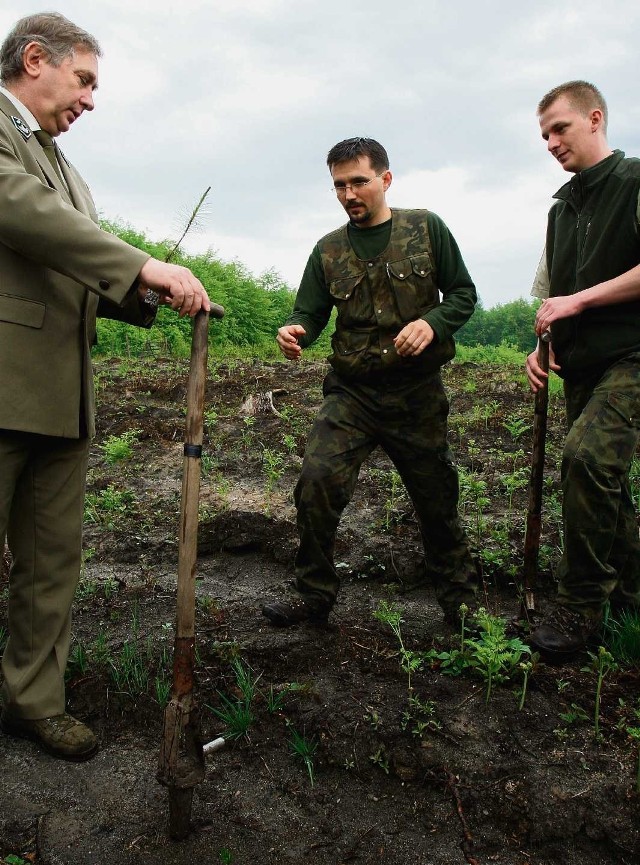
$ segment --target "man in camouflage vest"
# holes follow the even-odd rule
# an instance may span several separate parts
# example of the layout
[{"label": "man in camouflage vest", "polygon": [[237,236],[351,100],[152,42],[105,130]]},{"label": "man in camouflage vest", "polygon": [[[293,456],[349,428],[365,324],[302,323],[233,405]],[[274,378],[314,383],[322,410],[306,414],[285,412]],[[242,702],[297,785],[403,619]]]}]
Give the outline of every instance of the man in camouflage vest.
[{"label": "man in camouflage vest", "polygon": [[[640,432],[640,161],[610,147],[606,136],[607,106],[599,90],[587,81],[571,81],[554,88],[538,103],[540,130],[550,152],[565,170],[575,175],[554,195],[557,200],[549,213],[546,248],[534,285],[534,293],[544,299],[536,315],[536,333],[551,331],[551,367],[563,377],[569,430],[563,451],[562,470],[564,551],[558,568],[558,604],[531,634],[531,644],[548,660],[561,663],[579,651],[597,634],[607,600],[614,612],[640,605],[640,544],[629,475]],[[532,390],[537,391],[547,379],[534,351],[527,359],[527,373]]]},{"label": "man in camouflage vest", "polygon": [[285,357],[295,361],[315,341],[328,323],[334,305],[337,310],[336,328],[332,338],[331,370],[324,381],[324,401],[309,437],[300,479],[294,491],[300,542],[295,564],[297,597],[264,605],[263,613],[272,625],[288,626],[305,621],[325,622],[336,600],[340,582],[333,561],[335,535],[342,512],[351,498],[362,462],[379,444],[392,460],[412,500],[420,523],[429,574],[446,618],[455,621],[461,603],[473,604],[478,577],[458,515],[458,477],[447,442],[448,401],[441,382],[440,367],[456,353],[451,335],[472,316],[477,295],[455,241],[442,220],[426,210],[390,210],[385,197],[392,180],[386,149],[371,138],[352,138],[333,146],[327,158],[335,192],[349,219],[348,224],[320,239],[309,258],[291,317],[278,333],[277,342]]}]

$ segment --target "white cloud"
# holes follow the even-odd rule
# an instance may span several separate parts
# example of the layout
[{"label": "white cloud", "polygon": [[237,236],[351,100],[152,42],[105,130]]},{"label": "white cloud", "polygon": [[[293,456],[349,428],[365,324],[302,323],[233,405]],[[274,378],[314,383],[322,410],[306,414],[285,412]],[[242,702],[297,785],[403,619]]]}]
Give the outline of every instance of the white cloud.
[{"label": "white cloud", "polygon": [[[451,227],[487,307],[527,293],[543,239],[545,216],[553,192],[567,178],[544,151],[534,111],[538,100],[551,86],[575,77],[596,81],[609,100],[611,142],[632,154],[640,152],[640,113],[634,91],[640,6],[628,0],[603,5],[599,0],[568,0],[561,7],[549,0],[528,4],[491,0],[481,4],[468,0],[408,0],[394,5],[385,0],[143,0],[56,0],[58,10],[98,36],[104,49],[96,111],[81,120],[61,144],[85,175],[105,216],[119,216],[154,237],[175,236],[176,215],[192,206],[207,185],[213,186],[206,230],[190,239],[191,249],[214,247],[226,259],[240,258],[256,273],[275,267],[295,286],[315,240],[343,220],[342,210],[328,191],[325,153],[337,140],[362,133],[381,139],[389,151],[395,178],[389,201],[396,206],[428,207],[440,213]],[[0,27],[4,31],[25,12],[23,0],[2,0]]]}]

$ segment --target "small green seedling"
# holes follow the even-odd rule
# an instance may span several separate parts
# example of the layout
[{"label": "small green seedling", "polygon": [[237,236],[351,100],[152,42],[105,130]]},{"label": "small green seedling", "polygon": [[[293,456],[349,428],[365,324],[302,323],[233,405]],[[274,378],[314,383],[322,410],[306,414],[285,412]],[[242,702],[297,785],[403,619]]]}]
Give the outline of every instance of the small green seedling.
[{"label": "small green seedling", "polygon": [[131,429],[118,436],[114,435],[109,436],[105,440],[99,447],[103,454],[107,463],[111,465],[130,459],[133,454],[133,450],[132,445],[138,441],[141,433],[141,429]]},{"label": "small green seedling", "polygon": [[303,734],[298,733],[295,729],[291,728],[291,738],[289,741],[290,748],[293,754],[301,759],[305,765],[310,779],[311,786],[314,787],[314,768],[313,759],[317,749],[317,741],[313,738],[308,738]]},{"label": "small green seedling", "polygon": [[600,738],[600,711],[602,683],[606,675],[617,670],[618,666],[610,652],[603,646],[599,646],[597,653],[588,652],[591,659],[591,664],[582,668],[583,671],[588,672],[592,671],[596,673],[596,688],[594,718],[594,730],[596,738]]}]

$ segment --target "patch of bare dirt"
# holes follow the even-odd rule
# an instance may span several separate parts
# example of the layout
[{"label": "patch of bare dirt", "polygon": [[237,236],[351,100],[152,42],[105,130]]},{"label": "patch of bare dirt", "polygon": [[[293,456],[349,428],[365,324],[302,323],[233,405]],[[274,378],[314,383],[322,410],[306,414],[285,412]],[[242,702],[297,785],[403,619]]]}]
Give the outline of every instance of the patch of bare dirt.
[{"label": "patch of bare dirt", "polygon": [[[626,732],[638,703],[638,671],[630,668],[608,676],[603,683],[600,740],[593,735],[595,675],[584,670],[586,655],[563,669],[537,664],[530,678],[523,708],[518,710],[522,674],[495,686],[487,703],[485,682],[469,675],[445,676],[437,662],[422,661],[409,686],[392,629],[372,615],[382,602],[401,607],[403,644],[409,652],[450,651],[460,639],[445,626],[430,587],[409,588],[424,577],[419,534],[409,505],[383,453],[377,451],[363,471],[354,500],[345,514],[335,553],[345,583],[328,628],[271,629],[259,613],[262,601],[281,595],[291,577],[296,538],[291,494],[300,466],[306,435],[321,399],[323,364],[209,363],[197,587],[198,679],[206,739],[220,735],[225,725],[213,711],[241,697],[232,663],[237,659],[258,678],[249,731],[209,758],[206,780],[195,790],[192,835],[182,843],[167,840],[167,795],[155,778],[173,630],[187,361],[98,361],[99,432],[91,458],[85,533],[86,560],[78,592],[68,690],[70,709],[97,729],[102,747],[95,760],[77,765],[55,761],[28,743],[0,736],[0,854],[47,865],[233,863],[448,865],[497,862],[506,865],[630,865],[640,860],[639,797],[635,791],[636,751]],[[450,437],[462,474],[462,511],[483,572],[485,606],[510,620],[517,618],[533,405],[520,375],[511,368],[454,364],[444,374],[451,399]],[[559,551],[558,452],[563,436],[562,402],[551,405],[539,602],[554,594],[550,571]],[[110,464],[108,444],[132,431],[132,456]],[[296,734],[314,749],[309,768],[293,749]],[[255,416],[240,411],[247,398],[270,394]],[[6,605],[6,572],[1,582],[0,626]]]}]

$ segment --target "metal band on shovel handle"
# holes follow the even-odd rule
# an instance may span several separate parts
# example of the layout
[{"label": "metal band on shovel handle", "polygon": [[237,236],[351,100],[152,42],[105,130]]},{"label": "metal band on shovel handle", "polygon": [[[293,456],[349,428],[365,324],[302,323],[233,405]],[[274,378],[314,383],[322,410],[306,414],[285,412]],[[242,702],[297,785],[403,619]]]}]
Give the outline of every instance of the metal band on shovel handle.
[{"label": "metal band on shovel handle", "polygon": [[[181,841],[189,835],[193,790],[204,779],[205,767],[198,706],[194,689],[195,628],[195,578],[197,551],[198,514],[205,391],[208,345],[208,313],[200,312],[194,317],[188,389],[178,553],[177,610],[171,698],[165,710],[163,736],[160,750],[157,778],[169,790],[169,835]],[[225,310],[213,304],[211,315],[221,319]]]},{"label": "metal band on shovel handle", "polygon": [[[529,490],[529,498],[524,549],[522,615],[527,619],[535,610],[534,590],[537,582],[538,560],[541,529],[542,494],[544,467],[548,401],[548,377],[544,384],[535,394],[534,410],[533,441]],[[549,370],[549,352],[550,334],[547,330],[538,340],[538,364],[547,375]]]}]

